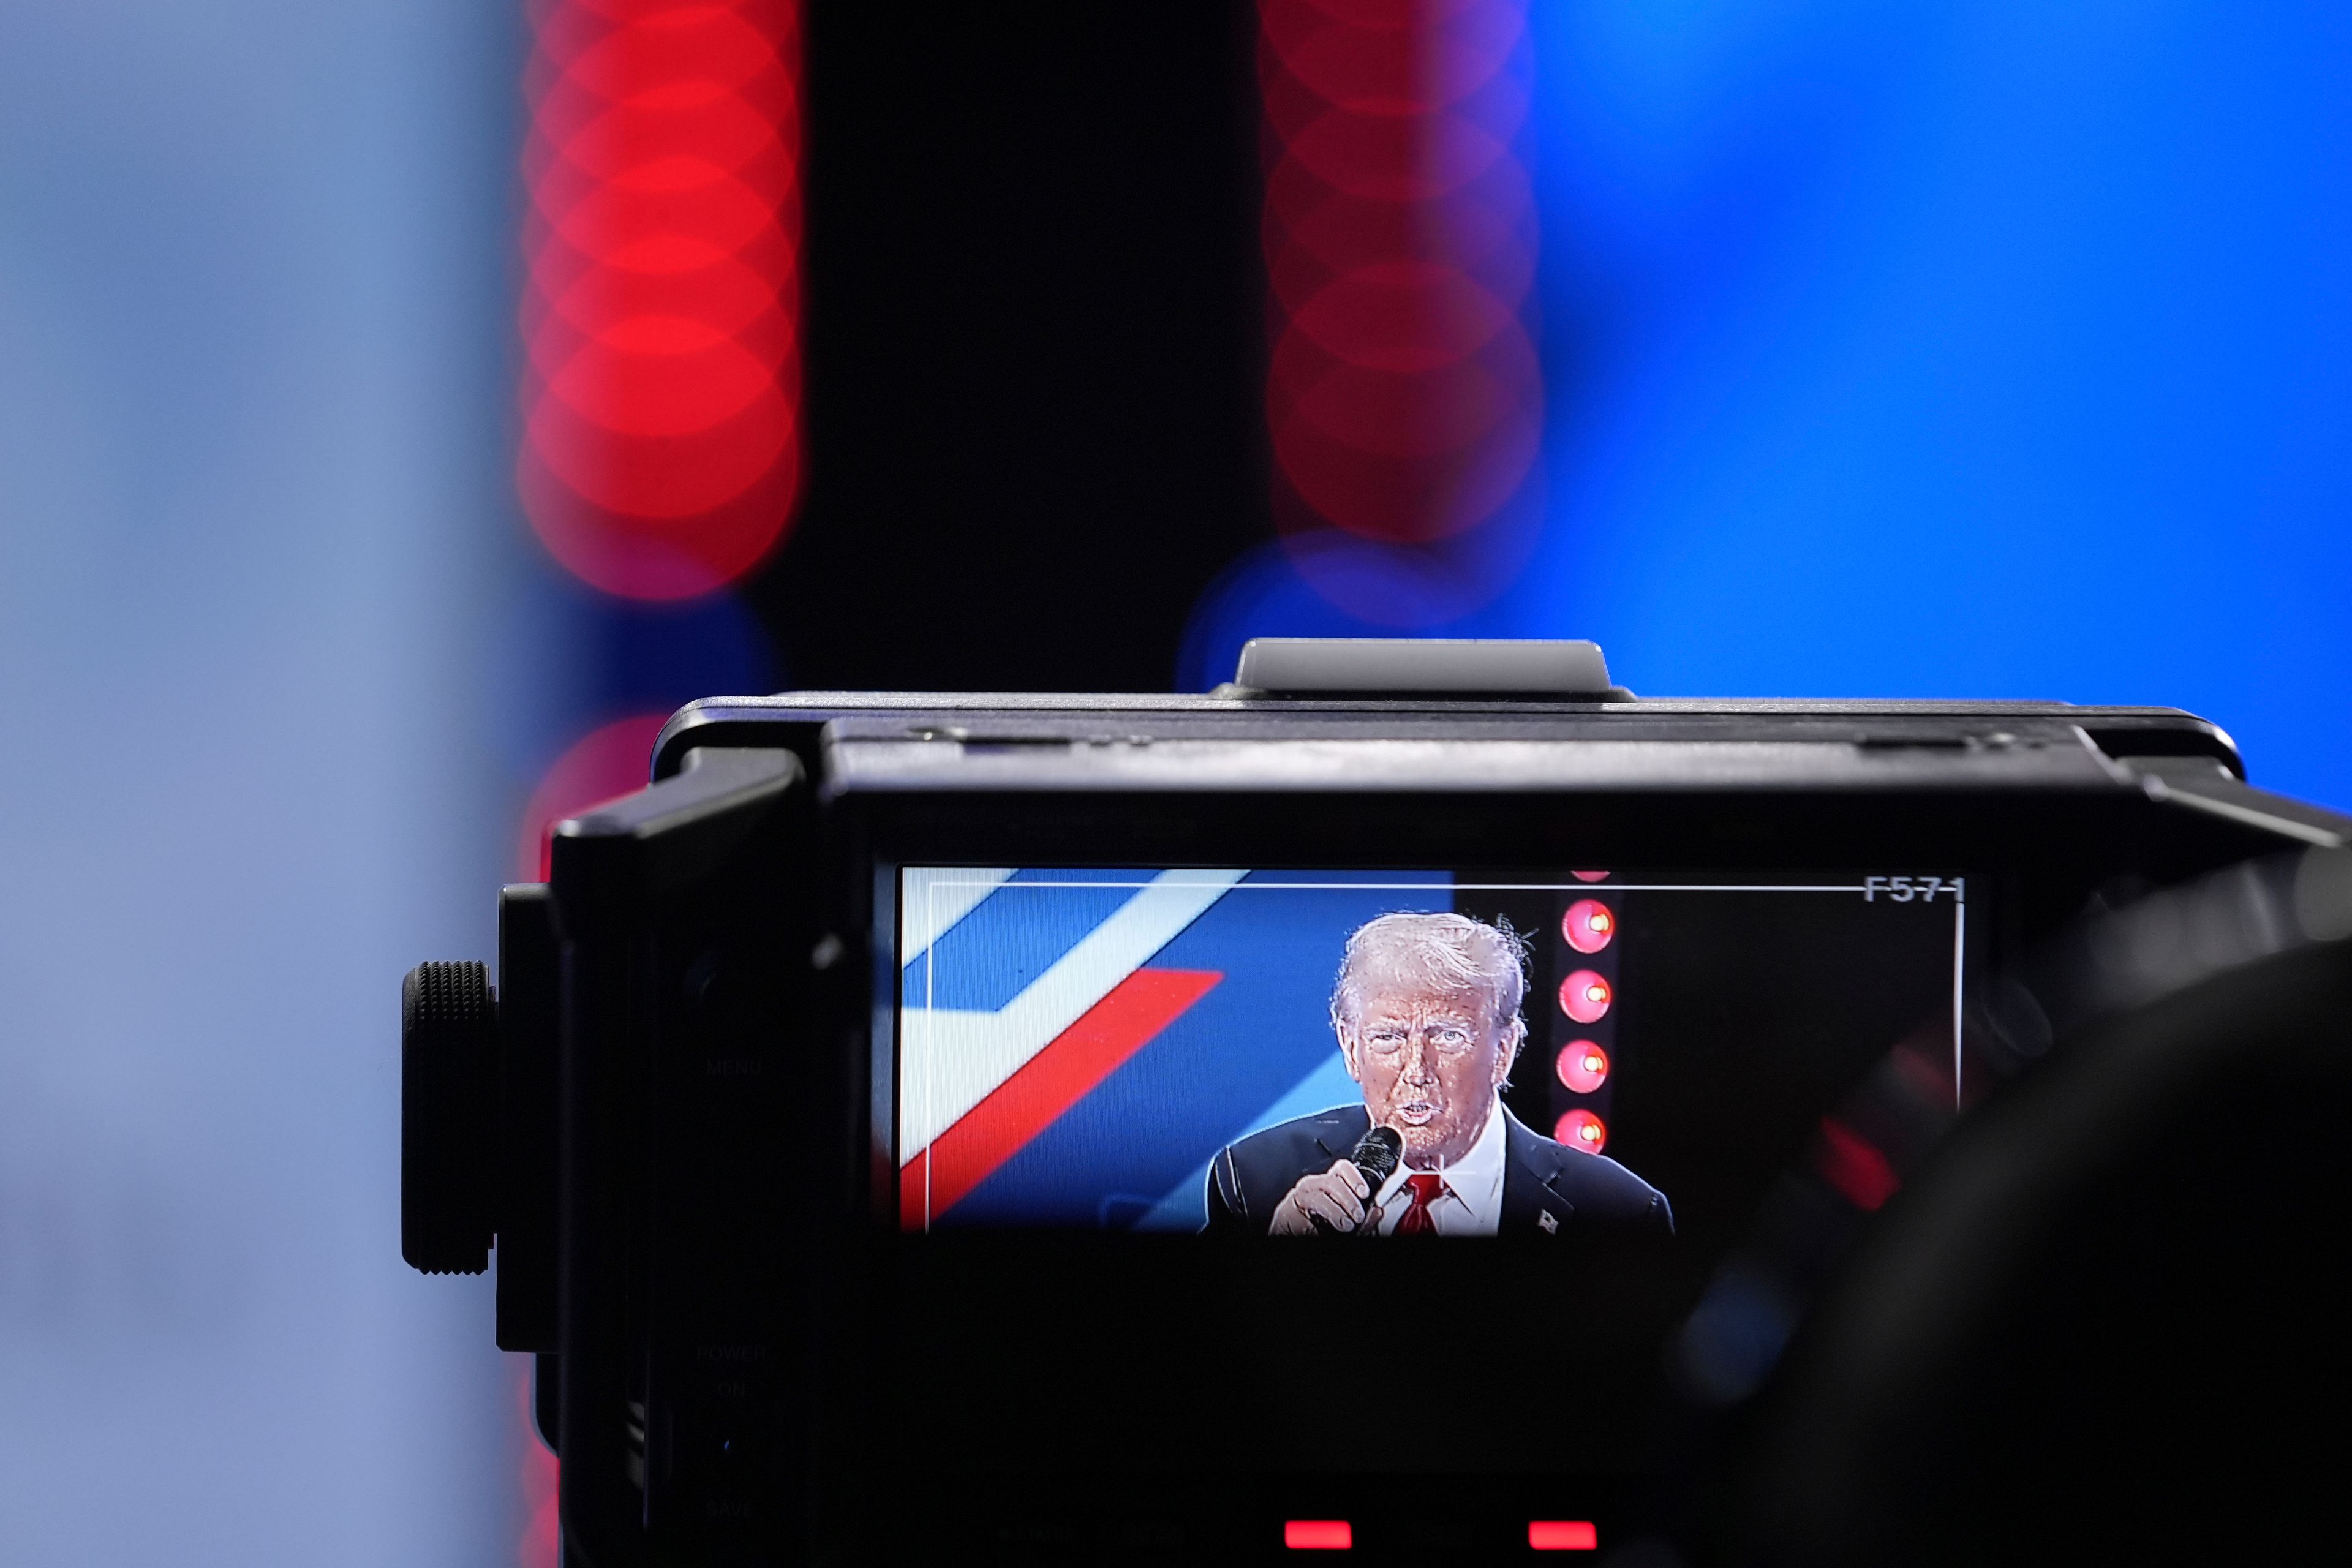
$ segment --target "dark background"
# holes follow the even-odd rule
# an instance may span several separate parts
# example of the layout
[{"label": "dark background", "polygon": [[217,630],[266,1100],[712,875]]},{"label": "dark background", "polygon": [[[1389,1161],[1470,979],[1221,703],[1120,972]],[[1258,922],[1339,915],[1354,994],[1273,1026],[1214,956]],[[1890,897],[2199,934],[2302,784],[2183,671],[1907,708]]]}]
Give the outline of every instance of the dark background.
[{"label": "dark background", "polygon": [[951,6],[866,5],[816,6],[807,19],[805,324],[806,491],[793,534],[744,593],[767,624],[792,684],[813,688],[1150,690],[1169,688],[1187,614],[1215,574],[1269,531],[1260,409],[1263,352],[1254,7],[1243,3]]},{"label": "dark background", "polygon": [[1772,1180],[1803,1163],[1820,1122],[1899,1042],[1934,1036],[1949,1050],[1954,951],[1952,902],[1864,902],[1860,896],[1798,893],[1633,893],[1622,899],[1614,1114],[1608,1151],[1666,1193],[1675,1207],[1678,1239],[1695,1255],[1718,1254],[1744,1233]]}]

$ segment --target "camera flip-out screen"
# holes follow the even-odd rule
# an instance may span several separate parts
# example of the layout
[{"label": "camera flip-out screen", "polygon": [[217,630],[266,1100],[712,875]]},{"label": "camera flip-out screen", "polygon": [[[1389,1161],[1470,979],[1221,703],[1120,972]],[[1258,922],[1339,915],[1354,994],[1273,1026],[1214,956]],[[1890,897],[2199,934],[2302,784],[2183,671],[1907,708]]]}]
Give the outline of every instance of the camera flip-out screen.
[{"label": "camera flip-out screen", "polygon": [[1712,1250],[1750,1215],[1762,1187],[1796,1158],[1842,1090],[1901,1042],[1958,1075],[1958,1037],[1969,950],[1968,879],[1953,870],[1738,872],[1533,869],[1380,870],[908,867],[901,871],[895,1088],[899,1227],[915,1233],[1014,1227],[1243,1236],[1622,1237]]}]

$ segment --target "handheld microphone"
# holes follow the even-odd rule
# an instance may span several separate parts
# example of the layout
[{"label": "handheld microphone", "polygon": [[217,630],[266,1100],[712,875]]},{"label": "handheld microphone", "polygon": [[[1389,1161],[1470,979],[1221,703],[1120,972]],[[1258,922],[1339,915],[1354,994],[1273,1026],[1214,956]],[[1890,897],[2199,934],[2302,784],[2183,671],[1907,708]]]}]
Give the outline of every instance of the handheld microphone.
[{"label": "handheld microphone", "polygon": [[[1368,1216],[1371,1198],[1376,1196],[1396,1169],[1402,1156],[1403,1142],[1401,1134],[1392,1128],[1376,1124],[1369,1129],[1353,1148],[1349,1158],[1363,1175],[1370,1191],[1366,1202]],[[1318,1215],[1310,1216],[1312,1225],[1320,1232],[1332,1233],[1331,1226]]]}]

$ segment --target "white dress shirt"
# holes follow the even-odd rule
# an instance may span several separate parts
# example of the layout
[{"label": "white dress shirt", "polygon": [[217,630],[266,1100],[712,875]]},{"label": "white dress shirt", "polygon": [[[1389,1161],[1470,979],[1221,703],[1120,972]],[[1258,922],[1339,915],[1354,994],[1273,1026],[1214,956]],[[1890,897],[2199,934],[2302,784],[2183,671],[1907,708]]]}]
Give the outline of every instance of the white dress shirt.
[{"label": "white dress shirt", "polygon": [[[1447,1236],[1495,1236],[1497,1232],[1505,1172],[1506,1118],[1498,1095],[1491,1100],[1485,1125],[1468,1152],[1458,1162],[1439,1171],[1445,1186],[1427,1207],[1438,1235]],[[1412,1203],[1405,1181],[1413,1170],[1401,1163],[1374,1199],[1384,1209],[1378,1227],[1381,1235],[1391,1235]]]}]

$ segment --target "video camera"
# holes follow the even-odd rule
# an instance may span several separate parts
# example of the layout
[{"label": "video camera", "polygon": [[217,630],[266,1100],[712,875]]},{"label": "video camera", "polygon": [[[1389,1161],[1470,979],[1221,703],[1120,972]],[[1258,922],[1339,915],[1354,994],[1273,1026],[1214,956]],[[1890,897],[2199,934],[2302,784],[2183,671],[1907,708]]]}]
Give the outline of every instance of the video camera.
[{"label": "video camera", "polygon": [[404,1254],[420,1270],[481,1273],[496,1243],[498,1344],[537,1355],[539,1429],[560,1454],[566,1552],[589,1563],[1268,1559],[1299,1547],[1479,1562],[1622,1542],[1676,1507],[1660,1436],[1706,1373],[1675,1350],[1786,1172],[1830,1151],[1864,1208],[1885,1164],[1837,1109],[1892,1058],[1927,1101],[1967,1106],[2020,1045],[1990,978],[2090,908],[2284,848],[2343,843],[2344,819],[2250,788],[2229,737],[2180,710],[2011,702],[1636,700],[1588,643],[1259,640],[1230,684],[1203,696],[795,693],[691,703],[660,734],[646,789],[557,826],[549,881],[503,890],[497,991],[482,963],[424,964],[404,989]]}]

